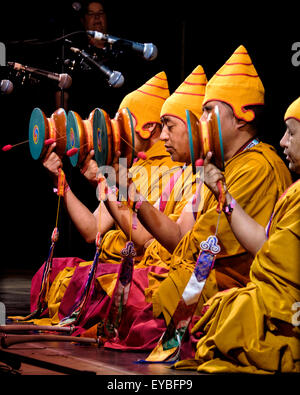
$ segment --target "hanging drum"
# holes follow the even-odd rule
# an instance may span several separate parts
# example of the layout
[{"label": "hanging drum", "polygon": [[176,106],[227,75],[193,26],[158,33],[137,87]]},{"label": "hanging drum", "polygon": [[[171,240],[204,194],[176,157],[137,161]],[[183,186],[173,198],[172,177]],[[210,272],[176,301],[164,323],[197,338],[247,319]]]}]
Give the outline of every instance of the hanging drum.
[{"label": "hanging drum", "polygon": [[212,161],[222,172],[224,169],[224,156],[221,125],[218,106],[215,106],[213,111],[208,116],[206,120],[198,120],[196,116],[190,111],[186,109],[186,114],[191,160],[194,174],[196,170],[195,162],[198,158],[204,158],[210,150],[213,154]]},{"label": "hanging drum", "polygon": [[31,156],[36,160],[43,157],[46,154],[49,144],[56,141],[56,146],[55,150],[58,156],[61,157],[66,153],[66,120],[67,118],[65,110],[61,108],[55,111],[50,118],[47,118],[42,110],[36,107],[31,114],[29,125],[29,145]]},{"label": "hanging drum", "polygon": [[96,109],[94,119],[93,132],[95,156],[98,166],[111,165],[113,161],[116,152],[121,151],[121,157],[127,158],[128,162],[128,167],[132,166],[135,153],[134,144],[134,129],[132,116],[128,108],[123,108],[117,112],[115,117],[112,120],[105,111],[100,109]]},{"label": "hanging drum", "polygon": [[68,111],[66,132],[67,136],[67,152],[70,159],[71,163],[74,167],[79,166],[83,163],[88,154],[93,148],[93,121],[95,110],[90,113],[88,120],[83,120],[79,114],[74,111]]},{"label": "hanging drum", "polygon": [[[205,157],[210,150],[213,154],[212,161],[221,171],[224,171],[224,156],[223,143],[219,111],[219,107],[216,105],[213,111],[209,114],[207,119],[207,123],[203,125],[205,127],[200,127],[200,134],[202,143],[203,151],[203,157]],[[200,120],[200,126],[202,126],[202,122]]]},{"label": "hanging drum", "polygon": [[186,117],[188,134],[189,144],[190,156],[193,172],[195,175],[196,171],[196,163],[195,165],[196,160],[202,157],[201,143],[200,138],[199,125],[199,121],[195,114],[192,111],[186,110]]},{"label": "hanging drum", "polygon": [[93,122],[93,145],[95,153],[95,159],[97,163],[98,167],[107,165],[112,163],[113,157],[113,142],[112,137],[111,122],[108,114],[104,110],[97,108],[95,111]]}]

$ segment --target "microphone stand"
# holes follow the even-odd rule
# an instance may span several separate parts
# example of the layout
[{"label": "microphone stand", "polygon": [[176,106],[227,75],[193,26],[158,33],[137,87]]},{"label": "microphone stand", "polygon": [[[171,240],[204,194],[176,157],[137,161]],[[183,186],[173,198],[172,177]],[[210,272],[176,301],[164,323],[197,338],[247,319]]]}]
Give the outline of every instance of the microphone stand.
[{"label": "microphone stand", "polygon": [[[64,73],[64,69],[65,53],[65,44],[63,39],[62,42],[63,40],[61,54],[62,58],[62,62],[61,73]],[[60,104],[61,108],[64,108],[65,107],[64,92],[64,88],[61,88],[60,97]],[[65,30],[63,27],[62,32],[63,37],[65,34]]]},{"label": "microphone stand", "polygon": [[[71,255],[72,251],[72,222],[69,216],[68,217],[67,226],[68,230],[68,234],[67,239],[69,255]],[[65,67],[65,40],[62,40],[61,55],[62,60],[61,65],[61,72],[64,73]],[[60,105],[66,112],[67,110],[65,107],[65,90],[66,89],[62,88],[60,94]],[[72,172],[68,172],[68,182],[71,188],[72,188]],[[65,28],[63,25],[62,30],[62,34],[64,37],[65,33]]]}]

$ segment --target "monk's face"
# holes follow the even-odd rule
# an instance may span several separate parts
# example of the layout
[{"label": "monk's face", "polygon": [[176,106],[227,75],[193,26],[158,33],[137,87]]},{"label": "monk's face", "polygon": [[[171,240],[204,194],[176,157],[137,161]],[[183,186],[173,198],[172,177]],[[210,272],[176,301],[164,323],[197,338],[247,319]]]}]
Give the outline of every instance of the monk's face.
[{"label": "monk's face", "polygon": [[165,143],[166,150],[170,153],[172,160],[189,164],[190,162],[189,144],[187,126],[185,122],[179,118],[169,115],[167,115],[161,118],[162,126],[162,130],[160,135],[160,139]]},{"label": "monk's face", "polygon": [[287,128],[285,133],[280,142],[281,147],[284,148],[284,153],[286,156],[286,158],[289,162],[289,169],[299,174],[300,174],[300,122],[293,118],[291,118],[286,121]]}]

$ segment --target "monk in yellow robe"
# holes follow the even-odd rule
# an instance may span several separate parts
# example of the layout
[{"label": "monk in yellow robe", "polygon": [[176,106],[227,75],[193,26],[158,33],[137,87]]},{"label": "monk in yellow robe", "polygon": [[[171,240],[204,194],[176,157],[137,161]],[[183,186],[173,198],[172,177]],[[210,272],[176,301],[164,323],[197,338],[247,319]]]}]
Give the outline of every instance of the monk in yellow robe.
[{"label": "monk in yellow robe", "polygon": [[[130,170],[131,176],[135,184],[137,190],[147,199],[150,204],[155,204],[169,181],[172,174],[180,169],[181,162],[172,161],[170,154],[166,152],[163,142],[159,140],[159,135],[156,134],[157,141],[149,149],[146,153],[146,158],[140,158]],[[147,125],[149,121],[155,119],[156,123],[160,123],[160,119],[159,115],[165,100],[162,103],[158,96],[162,94],[155,86],[159,85],[162,91],[166,89],[165,76],[161,73],[155,76],[155,81],[151,80],[135,91],[127,95],[120,104],[120,108],[129,107],[136,123],[135,131],[139,139],[144,142],[151,137]],[[113,263],[120,263],[121,258],[120,251],[125,245],[128,237],[119,229],[106,232],[101,244],[101,253],[98,260]],[[154,114],[153,109],[154,104],[156,110]],[[140,259],[137,256],[136,262]],[[163,98],[166,99],[166,93]],[[143,97],[146,96],[147,100]]]},{"label": "monk in yellow robe", "polygon": [[[172,174],[181,169],[181,162],[173,162],[170,156],[165,150],[164,145],[162,141],[157,141],[146,153],[146,159],[140,159],[134,164],[130,170],[133,182],[135,183],[136,187],[147,199],[150,204],[154,205],[159,198],[163,189],[164,189],[172,176]],[[118,225],[117,229],[113,229],[106,232],[102,239],[101,248],[99,259],[101,261],[119,264],[121,259],[120,252],[126,243],[127,237]],[[141,256],[136,257],[136,263],[140,260]]]},{"label": "monk in yellow robe", "polygon": [[[235,372],[262,374],[300,372],[300,322],[299,318],[300,298],[300,270],[299,266],[300,248],[300,181],[298,180],[287,189],[277,202],[267,227],[263,227],[246,214],[233,193],[226,193],[226,201],[229,206],[236,200],[232,212],[227,219],[236,237],[255,258],[251,266],[250,281],[246,287],[232,289],[218,293],[207,302],[206,311],[192,332],[202,331],[202,336],[198,343],[194,360],[180,361],[175,366],[179,369],[196,369],[200,372],[218,373]],[[288,107],[285,115],[286,131],[280,143],[289,162],[289,169],[300,175],[300,97]],[[221,180],[225,183],[224,176],[206,159],[206,174],[205,181],[217,198],[216,180]]]},{"label": "monk in yellow robe", "polygon": [[[127,107],[129,109],[133,119],[133,125],[135,132],[135,151],[136,155],[141,151],[144,156],[134,163],[130,171],[137,188],[144,194],[145,198],[150,197],[150,203],[154,203],[160,195],[162,189],[169,180],[172,173],[180,169],[182,163],[172,161],[170,154],[166,151],[159,138],[161,129],[160,116],[160,111],[162,106],[169,94],[168,83],[165,72],[160,72],[136,90],[126,95],[120,104],[119,110]],[[93,214],[78,200],[68,186],[64,195],[64,204],[69,215],[77,229],[85,240],[89,243],[94,242],[98,230],[103,235],[115,225],[115,221],[109,214],[102,203],[101,207],[101,214],[98,207]],[[43,162],[44,167],[47,169],[55,184],[57,184],[58,171],[62,166],[62,162],[54,151],[55,142],[49,150]],[[81,171],[88,180],[93,184],[97,185],[97,174],[98,168],[96,162],[92,159],[94,153],[90,153]],[[156,178],[150,176],[152,168],[158,169]],[[100,228],[98,223],[99,215],[101,215]]]},{"label": "monk in yellow robe", "polygon": [[[164,195],[155,206],[166,215],[176,221],[184,207],[195,191],[195,177],[192,173],[191,166],[187,166],[182,170],[177,171],[178,175],[169,181],[175,185],[171,188],[161,180],[165,173],[171,175],[164,167],[164,174],[157,165],[157,160],[162,160],[163,154],[156,148],[163,145],[165,141],[159,141],[146,152],[148,158],[137,161],[130,171],[133,176],[137,189],[145,197],[149,196],[150,204],[157,199],[159,191],[163,189]],[[174,165],[183,162],[190,162],[185,119],[185,108],[186,104],[200,118],[202,111],[201,106],[207,80],[202,66],[197,66],[180,86],[164,103],[159,115],[173,114],[182,125],[185,135],[176,142],[182,152],[171,156]],[[70,260],[69,266],[64,259],[56,259],[56,268],[52,275],[51,286],[47,295],[47,301],[49,310],[50,322],[55,325],[60,321],[59,314],[62,300],[64,300],[63,306],[68,302],[74,300],[74,286],[75,278],[79,293],[85,276],[79,276],[80,271],[87,272],[92,263],[79,260]],[[136,130],[143,139],[149,138],[149,133],[145,127],[147,124],[146,119],[153,119],[155,114],[152,107],[157,105],[157,88],[153,91],[153,85],[158,84],[151,80],[142,87],[126,96],[119,107],[129,107],[136,122]],[[121,259],[120,252],[127,240],[122,229],[109,231],[104,235],[101,246],[99,262],[120,263]],[[152,258],[152,266],[159,265],[159,260],[164,269],[168,268],[167,262],[170,258],[170,254],[154,241],[146,252],[145,256],[148,262]],[[110,297],[118,274],[105,275],[97,276],[97,280]],[[155,97],[151,108],[154,115],[150,116],[150,109],[146,110],[149,118],[145,118],[143,93]],[[136,231],[131,231],[133,241],[137,243],[137,247],[144,248],[144,242],[140,243],[135,236],[142,237],[139,226]],[[153,177],[138,177],[139,173],[145,162],[149,164],[147,168]],[[32,307],[35,302],[36,288],[40,282],[41,270],[33,281],[36,285],[32,293]],[[91,182],[95,181],[96,171],[88,169],[89,174],[87,177]],[[164,256],[160,257],[156,250],[164,250]],[[72,291],[71,296],[67,292],[70,282]],[[163,78],[162,73],[154,78],[159,79]],[[150,184],[145,183],[145,179],[153,182]],[[146,233],[146,238],[151,236]],[[169,193],[165,194],[165,188]],[[96,235],[94,231],[92,238]],[[154,260],[152,251],[154,251]]]},{"label": "monk in yellow robe", "polygon": [[[131,167],[130,172],[138,190],[153,204],[159,197],[162,190],[169,181],[172,174],[182,168],[182,163],[174,161],[164,147],[163,143],[159,139],[161,127],[160,120],[160,113],[162,105],[169,96],[168,82],[165,72],[160,72],[139,88],[125,96],[118,109],[128,107],[131,113],[135,130],[135,153],[144,152]],[[100,230],[102,235],[108,234],[103,240],[101,252],[104,258],[115,263],[119,263],[121,259],[120,252],[126,241],[126,237],[120,229],[108,230],[115,226],[115,221],[109,214],[103,204],[92,214],[67,186],[65,190],[64,203],[70,217],[78,230],[87,242],[94,242],[98,230],[99,208],[101,208],[101,219]],[[58,307],[70,280],[76,268],[84,260],[72,258],[58,258],[54,259],[50,282],[51,286],[46,295],[46,300],[50,309],[50,316],[56,315]],[[43,164],[49,172],[55,184],[57,183],[58,170],[62,166],[62,162],[53,150],[55,146],[55,142],[49,150]],[[91,152],[81,170],[82,174],[93,184],[97,184],[97,174],[98,168],[96,162],[92,158],[95,153]],[[43,269],[42,267],[33,280],[31,299],[32,310],[37,302],[38,288],[41,280],[40,276]],[[106,254],[108,245],[110,253],[109,260]],[[92,264],[84,262],[84,266]],[[58,322],[58,317],[53,321]]]},{"label": "monk in yellow robe", "polygon": [[[228,191],[235,191],[245,210],[265,226],[267,217],[271,215],[278,198],[291,182],[291,176],[286,166],[271,146],[258,140],[256,126],[264,99],[264,88],[260,79],[245,48],[240,46],[222,68],[207,84],[203,105],[203,118],[207,119],[217,104],[220,112],[225,164],[225,174],[228,180]],[[200,243],[217,232],[221,250],[215,262],[214,268],[209,277],[200,304],[219,291],[236,286],[241,287],[245,286],[249,280],[250,268],[253,258],[240,244],[235,238],[222,212],[220,217],[216,210],[217,204],[212,193],[205,187],[195,223],[189,222],[187,214],[184,210],[176,222],[167,220],[147,203],[142,202],[139,208],[138,217],[141,222],[153,235],[171,256],[169,265],[170,269],[167,276],[154,276],[145,284],[147,299],[152,305],[146,308],[129,328],[127,323],[128,334],[124,342],[109,341],[104,344],[108,347],[123,349],[127,347],[135,348],[142,333],[149,333],[155,329],[155,322],[162,327],[162,323],[168,325],[194,269],[200,250]],[[166,115],[164,126],[161,137],[168,133],[170,141],[174,138],[171,121]],[[137,277],[140,270],[145,270],[139,266],[148,262],[144,260],[134,269]],[[168,139],[166,145],[173,156],[175,151]],[[153,311],[154,319],[149,313]]]},{"label": "monk in yellow robe", "polygon": [[[190,163],[187,127],[185,120],[185,108],[187,104],[190,109],[200,117],[202,110],[201,106],[206,84],[206,77],[202,67],[198,66],[194,70],[171,96],[164,103],[161,110],[161,116],[174,117],[173,121],[179,124],[179,132],[177,141],[173,141],[173,151],[171,155],[173,161]],[[65,273],[61,272],[57,275],[49,293],[51,297],[48,302],[52,315],[52,323],[56,322],[70,308],[70,303],[81,290],[84,276],[79,275],[80,270],[86,274],[91,262],[81,262],[76,269],[65,267]],[[154,210],[162,213],[175,221],[179,218],[181,212],[195,191],[195,175],[193,175],[191,166],[186,166],[183,170],[178,172],[170,181],[173,187],[168,186],[157,203]],[[134,282],[132,290],[132,299],[138,304],[140,311],[145,304],[144,283],[151,282],[150,278],[158,280],[164,278],[168,268],[168,262],[171,256],[167,249],[161,258],[156,251],[164,249],[154,240],[147,250],[143,259],[147,259],[147,264],[138,269],[149,268],[149,269],[137,271],[139,279]],[[108,263],[115,263],[122,247],[124,247],[126,239],[118,251],[109,244],[105,250],[102,246],[99,269],[96,274],[96,282],[101,285],[101,290],[105,292],[107,296],[111,297],[116,282],[118,267],[113,268]],[[144,241],[153,238],[138,224],[137,230],[127,229],[122,220],[119,224],[121,228],[128,236],[130,232],[132,239],[138,248],[144,249]],[[94,304],[94,311],[98,312],[100,320],[105,312],[106,305],[102,302],[101,294]],[[111,231],[104,238],[104,242],[113,238],[116,231]],[[91,320],[87,312],[87,323],[82,320],[81,325],[88,327]],[[153,344],[161,332],[160,329],[151,340]],[[102,263],[106,255],[110,262]],[[119,206],[115,206],[118,215],[120,213]],[[121,211],[123,220],[125,211]],[[113,219],[118,220],[117,214]],[[133,287],[137,288],[135,293]],[[114,238],[113,243],[117,244]],[[119,235],[123,238],[120,231]],[[98,301],[97,309],[95,306]],[[132,322],[131,318],[128,323]]]},{"label": "monk in yellow robe", "polygon": [[[287,168],[275,151],[273,147],[258,140],[257,136],[257,130],[254,120],[259,117],[259,113],[264,102],[264,87],[245,48],[240,46],[220,70],[208,81],[203,104],[203,119],[207,118],[215,105],[219,106],[224,150],[225,166],[225,174],[228,190],[236,196],[244,210],[264,227],[271,214],[278,198],[291,183],[291,177]],[[214,267],[209,276],[199,306],[206,300],[221,290],[227,289],[235,286],[242,287],[246,285],[249,280],[249,272],[253,257],[240,244],[232,232],[224,214],[219,215],[216,210],[217,202],[209,189],[205,187],[196,222],[190,231],[185,234],[183,238],[178,238],[169,225],[168,236],[172,235],[167,244],[173,253],[168,277],[161,284],[154,294],[152,299],[154,316],[158,318],[162,316],[168,325],[194,269],[200,250],[200,243],[206,241],[209,236],[217,234],[221,251],[217,256]]]},{"label": "monk in yellow robe", "polygon": [[[197,66],[187,78],[165,102],[161,110],[161,117],[169,117],[176,125],[178,132],[178,138],[172,141],[173,150],[171,154],[172,160],[187,163],[183,170],[176,173],[164,190],[154,209],[172,221],[176,221],[196,190],[196,176],[192,171],[190,163],[189,146],[185,111],[186,105],[200,118],[202,111],[201,104],[203,99],[206,83],[206,77],[202,66]],[[126,313],[130,319],[123,318],[128,327],[133,321],[148,303],[144,295],[145,284],[150,285],[149,292],[165,277],[168,271],[168,264],[172,255],[152,237],[138,222],[136,231],[128,228],[129,221],[124,223],[124,213],[121,211],[122,217],[119,221],[120,210],[114,202],[108,199],[105,203],[110,207],[111,203],[115,211],[113,216],[128,237],[130,233],[136,249],[144,253],[141,264],[136,264],[134,271],[134,278],[131,291],[129,304],[126,308]],[[118,275],[117,268],[110,268],[108,263],[100,263],[99,275],[96,280],[109,298],[112,296]],[[161,333],[162,328],[156,328],[156,330],[147,332],[135,343],[134,348],[152,347]],[[60,307],[62,310],[69,293],[65,292],[64,301]],[[99,311],[99,320],[103,317],[105,310],[103,305],[103,311]],[[121,337],[128,332],[125,327],[121,332]],[[144,252],[145,242],[151,243]],[[129,305],[133,300],[135,307]],[[116,346],[122,347],[122,342]],[[165,143],[166,139],[162,138],[162,133],[161,138]],[[101,261],[104,254],[102,250]]]},{"label": "monk in yellow robe", "polygon": [[[185,109],[189,107],[199,118],[203,112],[201,106],[204,95],[207,80],[203,68],[199,64],[185,80],[164,103],[161,110],[161,119],[171,118],[174,123],[173,128],[178,128],[177,139],[171,142],[175,146],[170,151],[170,142],[165,138],[163,129],[160,136],[161,142],[167,146],[167,150],[171,155],[172,160],[176,162],[184,162],[186,165],[183,172],[177,172],[165,189],[168,190],[167,195],[163,193],[162,197],[153,207],[154,212],[160,211],[164,217],[168,217],[172,216],[172,221],[176,222],[180,215],[182,210],[193,195],[195,191],[195,175],[193,175],[189,151],[189,145]],[[108,198],[105,203],[108,209],[112,210],[112,216],[129,238],[129,233],[134,242],[136,249],[140,250],[153,239],[151,232],[146,232],[141,225],[134,230],[129,227],[129,221],[124,222],[117,205]],[[147,210],[149,202],[146,202],[145,210]],[[142,196],[144,195],[137,190],[138,194]],[[144,255],[143,261],[146,259]]]}]

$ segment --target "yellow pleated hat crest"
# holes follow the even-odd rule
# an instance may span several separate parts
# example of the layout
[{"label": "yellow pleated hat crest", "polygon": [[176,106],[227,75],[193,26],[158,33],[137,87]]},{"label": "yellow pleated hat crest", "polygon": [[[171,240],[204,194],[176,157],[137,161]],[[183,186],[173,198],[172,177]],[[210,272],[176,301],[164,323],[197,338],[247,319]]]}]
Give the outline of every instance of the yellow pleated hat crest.
[{"label": "yellow pleated hat crest", "polygon": [[160,123],[160,112],[163,104],[170,94],[169,91],[167,77],[165,72],[160,72],[150,79],[144,84],[141,87],[125,96],[120,105],[119,109],[126,107],[128,107],[130,111],[137,123],[135,130],[142,138],[147,139],[151,136],[150,132],[143,127],[148,123],[153,122]]},{"label": "yellow pleated hat crest", "polygon": [[161,117],[168,115],[176,116],[186,122],[186,116],[185,111],[188,110],[192,111],[199,119],[202,114],[202,103],[204,98],[207,81],[206,75],[201,65],[198,65],[193,71],[177,89],[172,94],[165,102],[162,107],[161,112]]},{"label": "yellow pleated hat crest", "polygon": [[288,108],[285,114],[284,119],[285,121],[291,118],[293,118],[300,122],[300,97],[294,101]]},{"label": "yellow pleated hat crest", "polygon": [[236,50],[226,62],[208,82],[206,90],[203,105],[209,101],[221,101],[229,104],[232,108],[236,117],[244,120],[248,122],[252,121],[255,117],[254,111],[245,109],[245,107],[252,105],[264,105],[264,96],[265,90],[249,55],[245,47],[241,45]]}]

